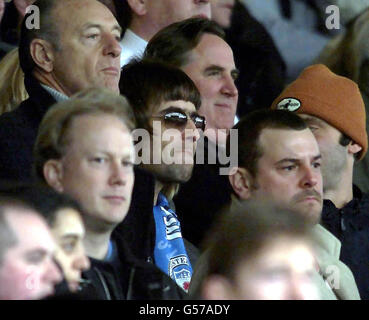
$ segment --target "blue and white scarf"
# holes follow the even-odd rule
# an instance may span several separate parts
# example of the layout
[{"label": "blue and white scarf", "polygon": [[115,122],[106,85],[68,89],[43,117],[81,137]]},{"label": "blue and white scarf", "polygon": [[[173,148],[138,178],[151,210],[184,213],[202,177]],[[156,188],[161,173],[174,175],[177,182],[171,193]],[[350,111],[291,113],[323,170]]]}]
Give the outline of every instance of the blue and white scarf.
[{"label": "blue and white scarf", "polygon": [[154,252],[155,263],[163,272],[167,274],[187,293],[192,275],[192,269],[190,261],[186,251],[181,233],[180,223],[176,215],[169,207],[168,202],[164,195],[160,193],[158,196],[157,205],[153,208],[156,227],[156,240]]}]

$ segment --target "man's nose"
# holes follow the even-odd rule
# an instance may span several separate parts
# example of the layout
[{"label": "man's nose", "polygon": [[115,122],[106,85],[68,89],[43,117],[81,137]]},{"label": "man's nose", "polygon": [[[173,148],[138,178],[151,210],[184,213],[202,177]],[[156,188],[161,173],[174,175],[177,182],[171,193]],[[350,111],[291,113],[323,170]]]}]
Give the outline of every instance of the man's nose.
[{"label": "man's nose", "polygon": [[319,178],[319,174],[322,174],[316,170],[318,169],[315,169],[309,166],[305,166],[303,170],[304,170],[303,177],[301,181],[302,187],[305,188],[311,188],[317,185]]},{"label": "man's nose", "polygon": [[230,97],[234,97],[238,96],[238,90],[235,84],[233,77],[231,75],[227,75],[224,77],[224,81],[221,90],[222,94],[226,95]]},{"label": "man's nose", "polygon": [[184,132],[185,130],[185,135],[186,139],[192,139],[193,142],[197,142],[200,137],[199,129],[196,126],[193,120],[189,118],[188,120]]},{"label": "man's nose", "polygon": [[126,175],[127,173],[121,162],[118,160],[114,161],[113,160],[110,166],[110,183],[112,184],[125,185],[126,181]]},{"label": "man's nose", "polygon": [[105,55],[111,55],[115,58],[120,56],[122,50],[118,40],[116,39],[116,35],[111,34],[107,34],[105,39],[104,54]]},{"label": "man's nose", "polygon": [[88,257],[84,254],[80,254],[75,261],[73,265],[74,268],[82,272],[83,271],[88,270],[90,267],[90,261]]}]

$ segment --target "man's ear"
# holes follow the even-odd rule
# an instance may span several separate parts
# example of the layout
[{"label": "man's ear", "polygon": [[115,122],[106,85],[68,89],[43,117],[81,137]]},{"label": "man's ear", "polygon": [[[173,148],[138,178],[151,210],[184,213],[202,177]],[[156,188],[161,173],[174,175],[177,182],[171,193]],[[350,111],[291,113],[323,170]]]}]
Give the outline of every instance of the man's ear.
[{"label": "man's ear", "polygon": [[55,190],[59,192],[63,192],[64,190],[62,182],[63,173],[63,169],[61,161],[52,159],[53,160],[49,160],[44,164],[43,171],[44,177],[48,185],[52,187]]},{"label": "man's ear", "polygon": [[231,300],[235,299],[234,291],[229,281],[225,277],[218,275],[210,275],[204,282],[202,286],[201,293],[201,298],[207,300]]},{"label": "man's ear", "polygon": [[33,39],[30,45],[30,53],[33,59],[33,60],[39,68],[48,73],[52,72],[54,68],[54,51],[51,44],[47,41],[42,39]]},{"label": "man's ear", "polygon": [[238,167],[234,170],[233,174],[229,174],[229,180],[232,187],[234,191],[239,198],[243,200],[249,199],[251,195],[252,178],[247,169]]},{"label": "man's ear", "polygon": [[128,3],[131,9],[136,15],[141,16],[145,15],[147,12],[147,0],[126,0]]},{"label": "man's ear", "polygon": [[362,147],[353,141],[352,140],[348,146],[348,150],[349,154],[355,155],[356,154],[362,150]]}]

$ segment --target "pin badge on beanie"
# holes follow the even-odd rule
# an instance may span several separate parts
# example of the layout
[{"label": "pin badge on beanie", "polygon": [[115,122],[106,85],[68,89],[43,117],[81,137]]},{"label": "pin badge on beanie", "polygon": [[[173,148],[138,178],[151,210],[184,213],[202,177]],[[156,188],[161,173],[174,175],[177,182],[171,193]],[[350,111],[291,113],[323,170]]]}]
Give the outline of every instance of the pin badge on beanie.
[{"label": "pin badge on beanie", "polygon": [[285,110],[293,112],[297,110],[301,107],[301,103],[298,99],[294,98],[290,97],[292,98],[286,98],[281,101],[277,104],[277,109],[281,110]]}]

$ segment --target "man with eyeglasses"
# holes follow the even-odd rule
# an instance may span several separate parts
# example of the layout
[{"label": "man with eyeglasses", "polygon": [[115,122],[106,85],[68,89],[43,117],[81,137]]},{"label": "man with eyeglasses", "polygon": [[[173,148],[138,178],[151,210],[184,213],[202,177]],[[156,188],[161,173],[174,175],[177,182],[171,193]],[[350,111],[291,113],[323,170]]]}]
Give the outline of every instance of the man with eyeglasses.
[{"label": "man with eyeglasses", "polygon": [[[144,53],[144,57],[180,68],[190,77],[197,87],[201,95],[202,102],[199,114],[205,116],[207,122],[204,137],[199,140],[196,156],[196,162],[191,179],[182,186],[174,201],[179,213],[183,212],[182,223],[184,236],[196,245],[200,245],[203,238],[221,208],[230,202],[231,187],[226,177],[220,175],[220,165],[227,166],[227,161],[222,161],[225,157],[225,144],[227,135],[234,124],[238,97],[238,92],[234,82],[239,72],[235,66],[232,49],[224,39],[224,31],[216,22],[201,18],[191,18],[171,25],[161,30],[150,40]],[[193,189],[197,189],[194,195]]]},{"label": "man with eyeglasses", "polygon": [[[136,175],[136,182],[133,194],[133,206],[125,221],[119,228],[132,246],[133,251],[142,257],[142,246],[149,256],[144,258],[152,260],[161,270],[169,275],[184,291],[188,290],[192,274],[192,268],[197,250],[182,238],[181,227],[177,214],[171,209],[169,204],[178,190],[180,184],[189,180],[192,174],[195,152],[200,130],[205,128],[205,118],[197,114],[201,102],[200,95],[196,87],[189,77],[179,69],[159,63],[147,61],[132,61],[122,69],[122,76],[120,82],[120,91],[129,101],[135,114],[138,130],[135,139],[139,166],[153,175],[153,183],[149,189],[148,183],[140,181],[140,177]],[[147,211],[133,212],[143,204],[147,204]],[[139,244],[143,242],[149,243],[148,248]],[[133,232],[129,233],[133,225],[137,227]],[[136,199],[135,194],[140,194]]]},{"label": "man with eyeglasses", "polygon": [[110,300],[161,300],[182,298],[183,293],[168,276],[149,263],[135,259],[116,228],[125,218],[130,207],[132,190],[135,178],[133,168],[135,153],[131,132],[135,126],[133,113],[126,99],[105,89],[93,88],[83,91],[66,101],[56,104],[46,114],[41,123],[35,145],[34,156],[34,171],[39,182],[47,184],[55,190],[69,195],[79,202],[83,210],[82,217],[86,230],[83,244],[91,265],[90,269],[82,273],[83,284],[80,298]]}]

